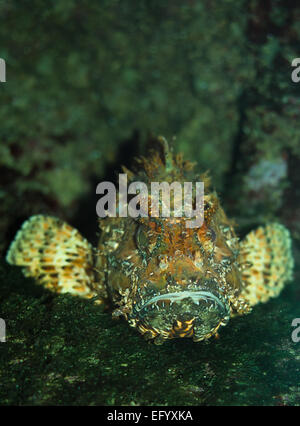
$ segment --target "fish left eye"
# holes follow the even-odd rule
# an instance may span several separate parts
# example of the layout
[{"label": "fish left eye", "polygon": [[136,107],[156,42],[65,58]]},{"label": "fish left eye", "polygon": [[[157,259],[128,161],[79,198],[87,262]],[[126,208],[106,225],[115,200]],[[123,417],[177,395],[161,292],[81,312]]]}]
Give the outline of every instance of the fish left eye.
[{"label": "fish left eye", "polygon": [[215,243],[216,238],[216,234],[214,230],[210,227],[208,231],[210,237],[213,243],[214,241]]},{"label": "fish left eye", "polygon": [[136,240],[137,246],[141,251],[145,251],[148,249],[149,243],[147,235],[145,231],[142,226],[139,226],[136,233]]}]

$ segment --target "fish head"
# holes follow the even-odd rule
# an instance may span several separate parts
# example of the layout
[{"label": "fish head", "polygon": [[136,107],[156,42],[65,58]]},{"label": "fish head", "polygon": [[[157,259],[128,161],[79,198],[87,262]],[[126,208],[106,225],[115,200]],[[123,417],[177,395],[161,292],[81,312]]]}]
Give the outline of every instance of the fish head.
[{"label": "fish head", "polygon": [[[156,241],[152,238],[153,232],[150,236],[137,234],[139,239],[143,238],[143,242],[148,251],[152,246],[152,252],[149,256],[145,256],[145,266],[141,273],[133,294],[132,310],[128,318],[131,325],[135,326],[148,339],[154,338],[158,344],[168,339],[175,338],[191,337],[195,342],[207,339],[217,333],[218,328],[222,325],[226,325],[230,316],[229,301],[219,279],[218,275],[209,273],[204,264],[207,251],[202,254],[197,253],[197,247],[192,244],[194,231],[188,232],[184,231],[181,225],[180,229],[167,227],[157,232]],[[145,230],[138,230],[144,234]],[[183,236],[182,232],[187,232]]]}]

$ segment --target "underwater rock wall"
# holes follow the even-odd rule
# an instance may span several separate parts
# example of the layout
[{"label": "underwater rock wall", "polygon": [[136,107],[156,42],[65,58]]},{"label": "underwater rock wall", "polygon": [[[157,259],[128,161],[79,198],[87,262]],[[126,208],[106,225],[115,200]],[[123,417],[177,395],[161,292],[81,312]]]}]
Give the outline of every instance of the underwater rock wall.
[{"label": "underwater rock wall", "polygon": [[[300,11],[299,7],[275,0],[265,5],[257,1],[193,2],[170,1],[163,4],[158,1],[91,1],[78,4],[74,1],[49,4],[45,10],[42,0],[29,2],[10,1],[0,4],[0,14],[5,25],[0,28],[1,47],[0,54],[7,62],[7,82],[1,85],[0,134],[1,216],[0,233],[1,249],[6,248],[9,240],[22,221],[31,214],[41,212],[59,215],[71,221],[78,216],[80,203],[86,196],[94,194],[94,185],[122,163],[129,164],[133,156],[142,151],[148,133],[162,134],[169,138],[176,137],[173,143],[177,151],[182,151],[188,159],[197,160],[201,169],[210,170],[217,190],[223,191],[231,213],[245,217],[240,223],[250,223],[258,210],[271,208],[273,215],[281,207],[291,174],[289,168],[291,155],[299,162],[299,99],[296,95],[296,86],[290,79],[290,62],[296,55],[300,36],[297,21]],[[266,196],[266,202],[260,202],[251,188],[251,169],[259,167],[260,161],[284,162],[286,172],[280,180],[281,187],[277,190],[275,208],[272,197]]]}]

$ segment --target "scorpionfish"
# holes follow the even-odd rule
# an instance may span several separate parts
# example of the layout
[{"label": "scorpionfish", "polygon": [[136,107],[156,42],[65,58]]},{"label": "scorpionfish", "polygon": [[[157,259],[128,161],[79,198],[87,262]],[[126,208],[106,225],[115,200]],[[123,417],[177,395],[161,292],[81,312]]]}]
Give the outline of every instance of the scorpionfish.
[{"label": "scorpionfish", "polygon": [[44,215],[35,215],[26,220],[8,249],[6,260],[11,264],[21,266],[25,275],[35,278],[37,283],[54,292],[71,294],[108,302],[114,307],[113,317],[122,316],[147,339],[154,339],[154,343],[160,344],[168,339],[190,337],[196,342],[218,335],[219,328],[227,324],[230,318],[236,315],[248,314],[255,305],[277,296],[292,277],[293,261],[289,231],[282,224],[270,223],[253,230],[242,241],[236,236],[233,222],[227,218],[216,194],[211,188],[207,173],[198,175],[194,172],[195,164],[184,160],[182,154],[175,155],[164,138],[160,136],[152,146],[148,156],[137,158],[134,172],[122,167],[127,174],[129,182],[140,181],[150,185],[152,181],[167,182],[204,182],[204,220],[202,226],[197,228],[187,228],[186,223],[187,217],[108,217],[98,220],[101,231],[98,246],[94,247],[75,229],[58,218]]}]

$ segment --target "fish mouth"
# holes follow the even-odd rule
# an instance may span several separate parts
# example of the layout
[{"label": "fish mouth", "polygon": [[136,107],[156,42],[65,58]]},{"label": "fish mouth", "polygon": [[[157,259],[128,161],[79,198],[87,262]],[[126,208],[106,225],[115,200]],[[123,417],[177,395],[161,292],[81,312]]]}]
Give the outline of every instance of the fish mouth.
[{"label": "fish mouth", "polygon": [[194,289],[190,289],[168,292],[161,294],[155,294],[142,303],[135,302],[132,313],[131,318],[139,329],[141,333],[150,338],[160,336],[161,339],[165,339],[177,337],[193,337],[194,341],[204,340],[214,334],[221,325],[226,325],[229,319],[230,313],[229,304],[225,295],[212,289]]},{"label": "fish mouth", "polygon": [[225,309],[224,303],[216,296],[210,291],[198,290],[200,291],[186,291],[167,293],[158,295],[153,297],[141,306],[136,308],[137,311],[141,311],[149,305],[154,304],[160,300],[169,300],[172,305],[173,302],[177,302],[187,298],[191,298],[192,302],[195,304],[199,304],[201,300],[205,299],[218,304],[223,309]]}]

